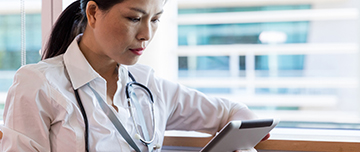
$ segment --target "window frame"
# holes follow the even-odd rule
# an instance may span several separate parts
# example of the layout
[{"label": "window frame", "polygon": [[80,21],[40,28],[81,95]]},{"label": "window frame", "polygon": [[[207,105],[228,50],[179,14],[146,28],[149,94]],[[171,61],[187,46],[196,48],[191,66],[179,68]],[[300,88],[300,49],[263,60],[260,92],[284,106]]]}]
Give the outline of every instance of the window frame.
[{"label": "window frame", "polygon": [[62,11],[63,1],[64,0],[42,0],[41,14],[41,18],[42,36],[42,49],[40,50],[44,50],[45,44],[46,46],[46,41],[49,37],[52,29],[53,24],[57,21],[56,20]]}]

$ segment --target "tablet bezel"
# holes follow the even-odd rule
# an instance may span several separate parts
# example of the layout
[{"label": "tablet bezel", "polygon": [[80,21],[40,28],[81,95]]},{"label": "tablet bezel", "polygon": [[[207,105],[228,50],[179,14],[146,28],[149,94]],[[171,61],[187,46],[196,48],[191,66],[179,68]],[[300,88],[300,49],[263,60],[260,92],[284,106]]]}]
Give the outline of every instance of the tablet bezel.
[{"label": "tablet bezel", "polygon": [[256,119],[254,120],[237,120],[231,121],[220,130],[218,134],[209,141],[206,146],[202,148],[200,152],[210,152],[229,151],[245,149],[249,149],[255,147],[280,121],[276,119]]}]

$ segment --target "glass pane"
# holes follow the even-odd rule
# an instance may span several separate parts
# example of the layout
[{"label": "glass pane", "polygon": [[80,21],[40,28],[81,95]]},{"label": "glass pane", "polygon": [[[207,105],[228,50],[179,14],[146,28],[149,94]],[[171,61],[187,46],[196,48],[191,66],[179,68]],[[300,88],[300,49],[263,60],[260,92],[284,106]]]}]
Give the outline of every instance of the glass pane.
[{"label": "glass pane", "polygon": [[197,56],[193,57],[180,57],[178,58],[179,72],[179,77],[226,77],[230,76],[229,65],[229,57],[227,56]]},{"label": "glass pane", "polygon": [[188,14],[207,13],[212,13],[231,12],[243,12],[260,11],[279,10],[295,10],[310,9],[311,7],[311,5],[275,5],[273,6],[264,6],[246,7],[237,7],[219,8],[200,8],[192,9],[194,8],[188,9],[179,9],[178,12],[180,14]]},{"label": "glass pane", "polygon": [[275,67],[268,67],[272,65],[271,64],[269,60],[270,57],[267,55],[262,55],[258,56],[255,56],[255,64],[256,76],[259,77],[267,77],[274,76],[270,74],[275,72],[275,76],[279,77],[298,77],[305,76],[304,63],[304,62],[306,55],[278,55],[274,58],[276,58],[274,62],[276,62]]},{"label": "glass pane", "polygon": [[209,45],[232,44],[259,44],[263,43],[259,39],[260,33],[268,31],[275,31],[283,33],[287,36],[286,43],[303,43],[307,42],[307,36],[308,32],[309,22],[305,21],[299,22],[286,22],[264,23],[249,23],[227,24],[201,25],[179,25],[178,34],[179,38],[178,43],[180,46],[184,46],[191,45],[191,46],[198,45]]}]

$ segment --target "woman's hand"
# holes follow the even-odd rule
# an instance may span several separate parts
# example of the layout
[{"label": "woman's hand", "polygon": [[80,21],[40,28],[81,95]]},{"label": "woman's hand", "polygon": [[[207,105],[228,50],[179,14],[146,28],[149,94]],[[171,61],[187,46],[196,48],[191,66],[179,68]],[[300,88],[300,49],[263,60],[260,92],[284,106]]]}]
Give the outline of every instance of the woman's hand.
[{"label": "woman's hand", "polygon": [[[252,149],[242,150],[237,150],[233,152],[256,152],[258,151],[254,148],[250,148]],[[268,139],[269,139],[270,135],[269,133],[260,141],[264,141]]]},{"label": "woman's hand", "polygon": [[250,148],[252,149],[242,150],[237,150],[233,152],[256,152],[258,151],[254,148]]}]

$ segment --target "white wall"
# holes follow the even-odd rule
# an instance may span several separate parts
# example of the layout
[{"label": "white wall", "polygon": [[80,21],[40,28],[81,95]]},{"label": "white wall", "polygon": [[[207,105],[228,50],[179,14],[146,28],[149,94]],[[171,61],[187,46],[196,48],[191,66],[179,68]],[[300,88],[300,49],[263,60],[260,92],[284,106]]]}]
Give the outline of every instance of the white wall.
[{"label": "white wall", "polygon": [[156,33],[152,41],[146,49],[144,53],[140,58],[139,63],[151,66],[155,70],[155,74],[160,76],[163,78],[171,80],[177,80],[177,52],[176,54],[177,46],[177,37],[178,39],[177,30],[177,0],[168,0],[164,7],[164,12],[160,20],[160,24]]}]

